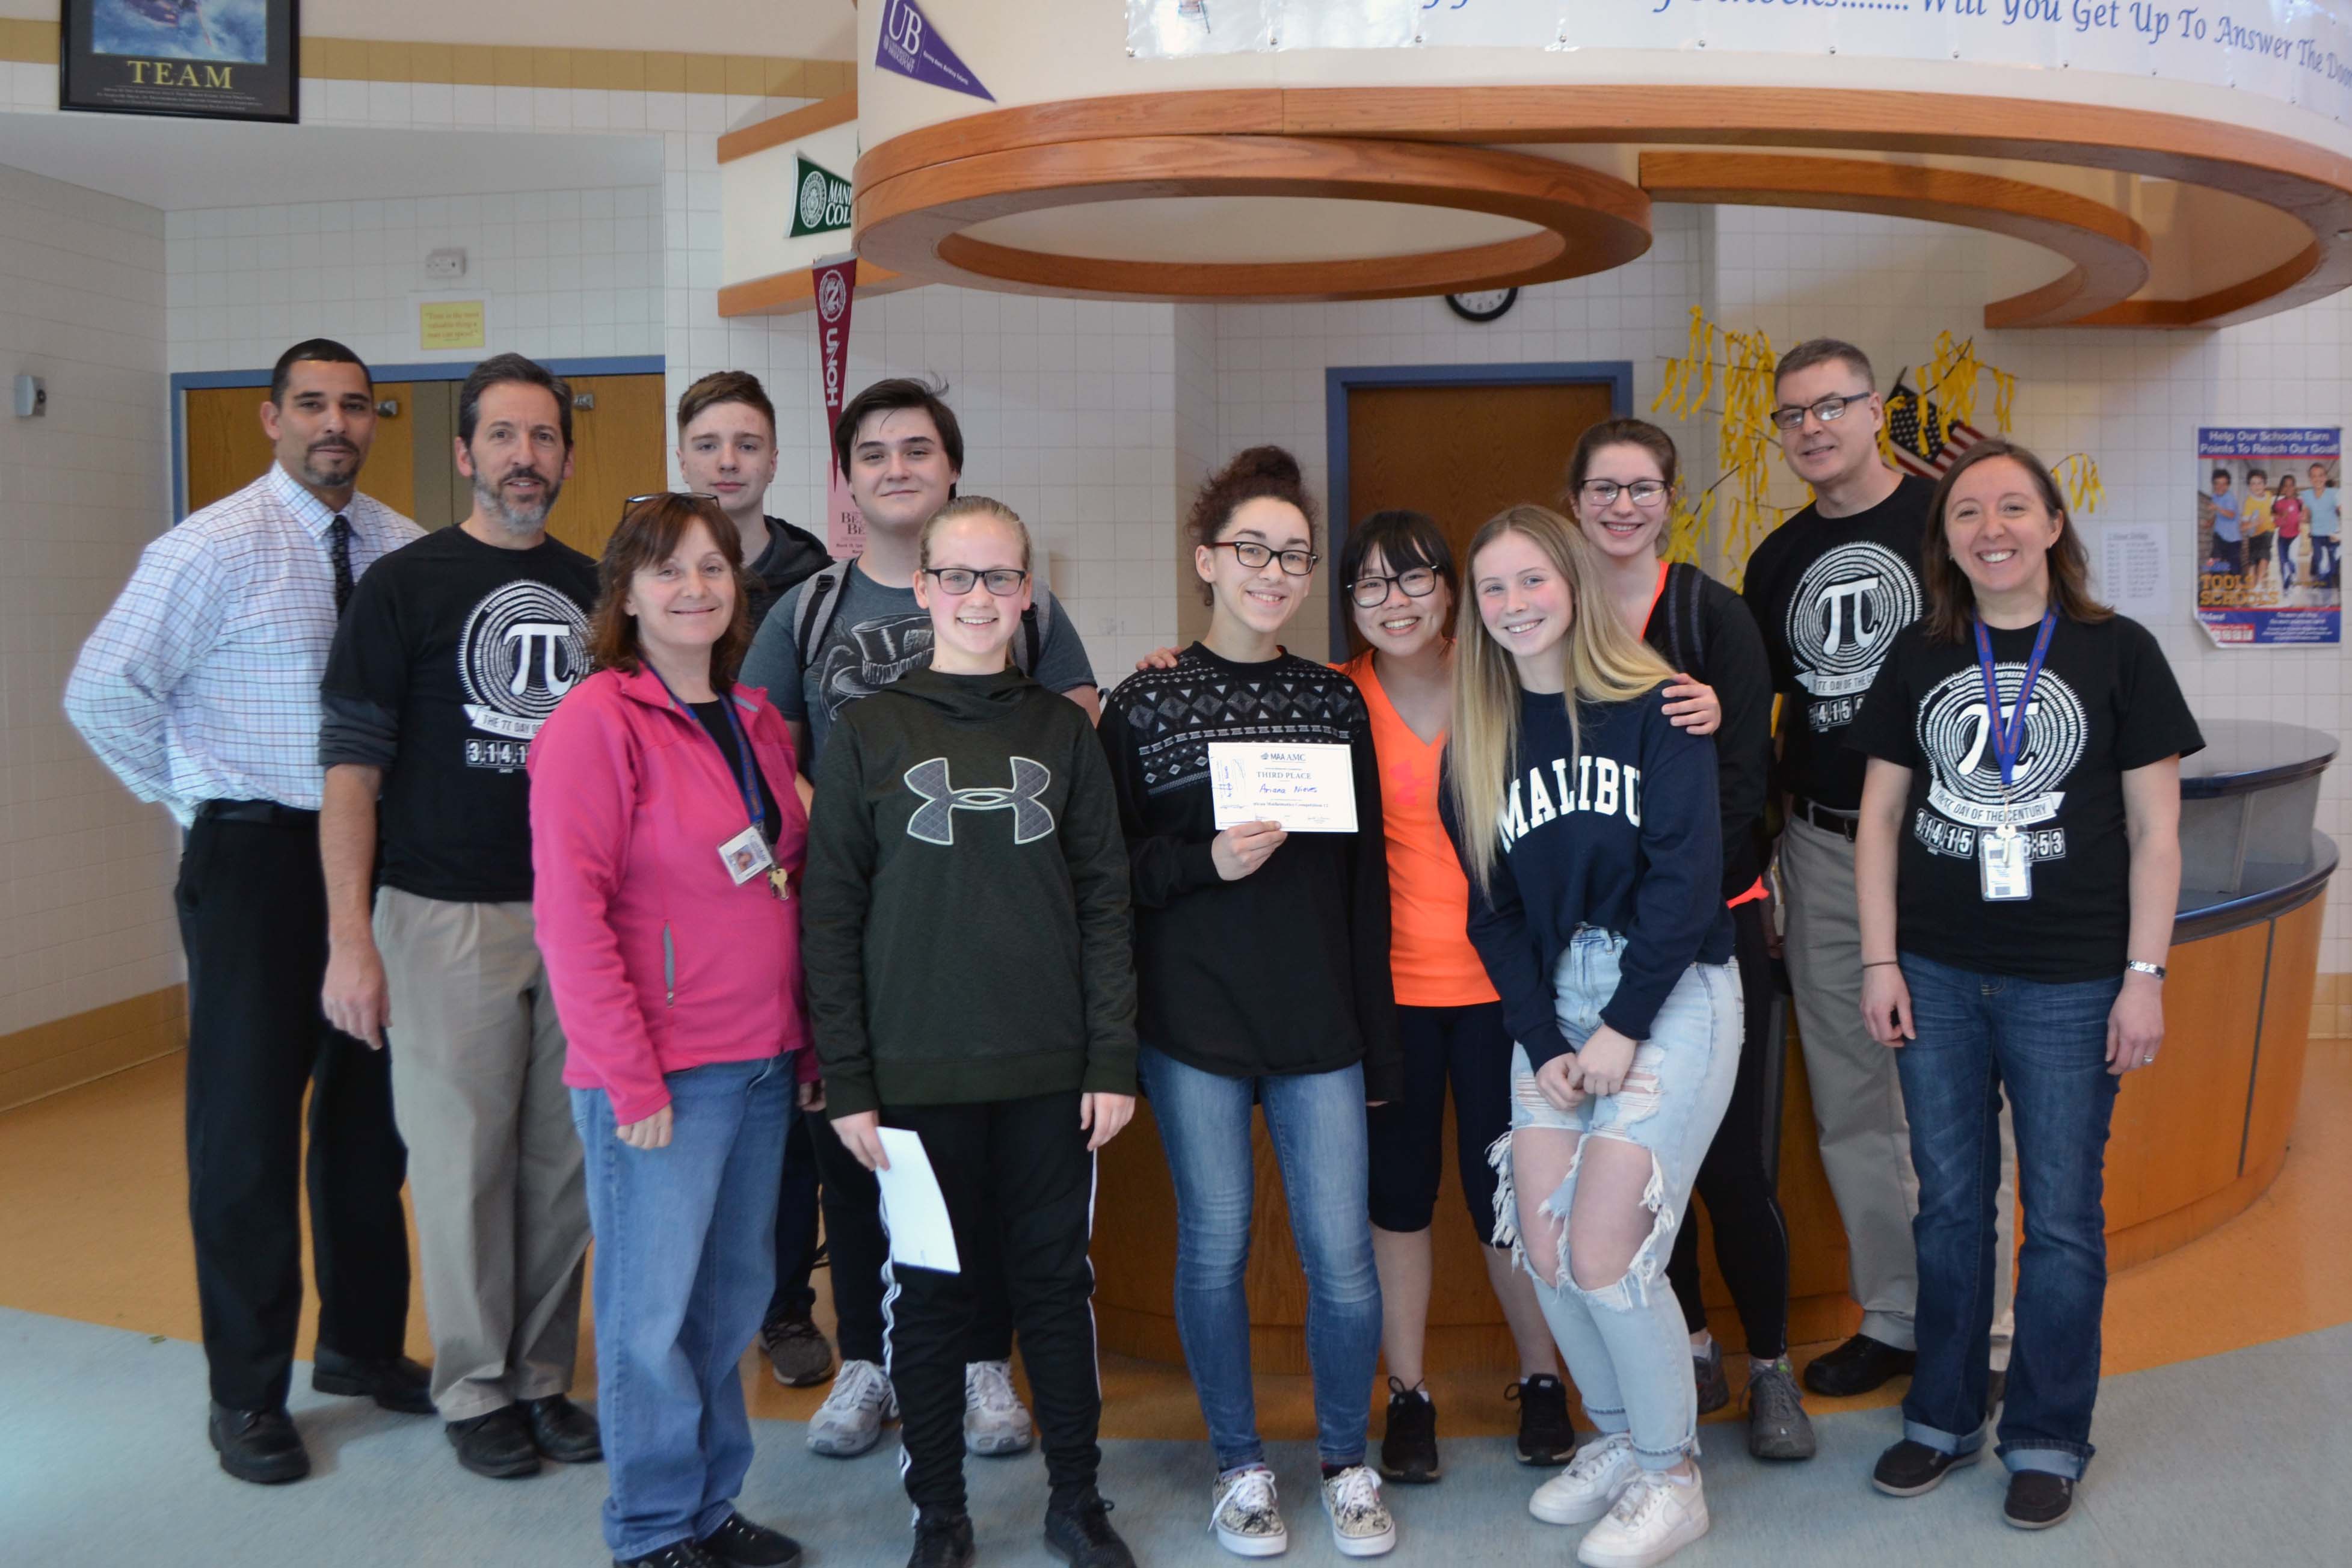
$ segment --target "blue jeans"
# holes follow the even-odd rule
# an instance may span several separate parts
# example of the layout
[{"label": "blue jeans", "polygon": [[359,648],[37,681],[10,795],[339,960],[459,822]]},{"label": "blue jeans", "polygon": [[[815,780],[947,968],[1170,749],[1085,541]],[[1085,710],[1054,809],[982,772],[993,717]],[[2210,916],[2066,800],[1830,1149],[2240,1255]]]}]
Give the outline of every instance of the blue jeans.
[{"label": "blue jeans", "polygon": [[[1697,1450],[1695,1370],[1684,1315],[1664,1273],[1695,1178],[1719,1126],[1735,1086],[1744,1030],[1742,984],[1736,966],[1700,963],[1686,969],[1661,1008],[1617,1094],[1584,1097],[1564,1113],[1541,1095],[1525,1047],[1515,1046],[1512,1075],[1513,1130],[1549,1129],[1578,1135],[1567,1175],[1538,1209],[1561,1224],[1557,1255],[1546,1269],[1532,1266],[1517,1232],[1517,1180],[1507,1181],[1496,1199],[1497,1239],[1514,1241],[1516,1261],[1535,1278],[1538,1300],[1588,1412],[1601,1433],[1630,1433],[1637,1460],[1645,1469],[1669,1469]],[[1653,1217],[1651,1230],[1622,1277],[1597,1289],[1585,1289],[1573,1279],[1571,1229],[1578,1174],[1588,1145],[1597,1138],[1630,1143],[1650,1155],[1653,1173],[1641,1199]],[[1564,1036],[1578,1049],[1600,1028],[1600,1012],[1616,992],[1624,939],[1590,926],[1578,931],[1554,967],[1556,1016]],[[1512,1154],[1506,1145],[1495,1152],[1498,1166]]]},{"label": "blue jeans", "polygon": [[1995,1211],[2000,1153],[1997,1120],[2005,1089],[2011,1103],[2026,1238],[2017,1269],[2015,1333],[1997,1451],[2008,1468],[2079,1478],[2095,1449],[2088,1440],[2101,1364],[2101,1322],[2106,1277],[2103,1197],[2104,1152],[2119,1082],[2105,1066],[2106,1025],[2122,977],[2056,985],[1967,971],[1905,953],[1901,958],[1917,1037],[1896,1052],[1921,1193],[1915,1229],[1920,1281],[1916,1371],[1903,1406],[1906,1437],[1947,1453],[1968,1453],[1981,1445],[1995,1260]]},{"label": "blue jeans", "polygon": [[711,1532],[728,1519],[754,1451],[738,1365],[760,1328],[773,1283],[773,1228],[786,1128],[795,1092],[789,1056],[705,1066],[666,1075],[673,1113],[672,1142],[661,1149],[635,1150],[618,1141],[609,1096],[603,1090],[572,1090],[573,1121],[584,1149],[588,1203],[595,1245],[593,1299],[600,1416],[610,1490],[603,1509],[604,1535],[614,1558],[631,1558]]},{"label": "blue jeans", "polygon": [[1199,1071],[1146,1045],[1139,1051],[1139,1074],[1157,1121],[1177,1198],[1178,1246],[1174,1305],[1179,1333],[1221,1473],[1264,1461],[1264,1446],[1255,1424],[1244,1276],[1250,1251],[1255,1195],[1251,1105],[1263,1105],[1308,1289],[1306,1337],[1315,1394],[1319,1456],[1327,1465],[1360,1464],[1367,1450],[1370,1392],[1380,1348],[1381,1301],[1373,1262],[1368,1200],[1368,1139],[1361,1066],[1317,1074],[1235,1078]]}]

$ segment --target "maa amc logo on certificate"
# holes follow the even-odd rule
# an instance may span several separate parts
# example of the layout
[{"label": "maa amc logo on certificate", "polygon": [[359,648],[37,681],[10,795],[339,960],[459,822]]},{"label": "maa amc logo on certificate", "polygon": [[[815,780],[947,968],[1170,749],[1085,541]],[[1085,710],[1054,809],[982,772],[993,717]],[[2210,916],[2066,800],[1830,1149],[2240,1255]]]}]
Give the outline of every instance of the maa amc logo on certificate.
[{"label": "maa amc logo on certificate", "polygon": [[475,727],[499,738],[466,740],[467,766],[509,771],[522,768],[529,744],[562,696],[589,673],[586,619],[572,600],[545,583],[519,580],[492,591],[469,613],[458,640],[458,676],[467,700],[464,710]]}]

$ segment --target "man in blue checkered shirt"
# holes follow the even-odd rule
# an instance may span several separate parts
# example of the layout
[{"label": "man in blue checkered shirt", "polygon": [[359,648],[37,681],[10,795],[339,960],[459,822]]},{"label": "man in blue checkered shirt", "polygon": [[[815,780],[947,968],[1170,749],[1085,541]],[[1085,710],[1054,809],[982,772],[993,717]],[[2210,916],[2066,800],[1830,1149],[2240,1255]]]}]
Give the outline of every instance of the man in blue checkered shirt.
[{"label": "man in blue checkered shirt", "polygon": [[261,1484],[300,1479],[310,1462],[286,1408],[302,1293],[299,1212],[305,1091],[309,1092],[309,1198],[320,1309],[313,1385],[328,1393],[370,1396],[388,1409],[431,1415],[425,1369],[402,1357],[410,1287],[407,1237],[399,1195],[405,1166],[383,1054],[328,1025],[319,999],[327,960],[325,890],[319,848],[320,679],[343,603],[372,562],[421,535],[413,522],[356,490],[377,417],[370,372],[351,349],[320,338],[293,346],[278,361],[259,417],[277,460],[254,484],[190,517],[147,546],[128,585],[85,644],[66,690],[66,713],[94,750],[138,798],[164,804],[187,831],[175,898],[188,966],[190,1019],[186,1082],[190,1211],[211,1391],[209,1437],[229,1475]]}]

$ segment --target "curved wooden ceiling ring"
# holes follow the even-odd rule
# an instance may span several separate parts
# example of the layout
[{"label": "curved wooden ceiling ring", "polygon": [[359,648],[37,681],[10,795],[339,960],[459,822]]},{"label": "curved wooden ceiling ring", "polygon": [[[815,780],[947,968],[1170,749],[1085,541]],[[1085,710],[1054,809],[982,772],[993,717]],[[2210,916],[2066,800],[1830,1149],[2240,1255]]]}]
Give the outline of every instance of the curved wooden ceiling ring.
[{"label": "curved wooden ceiling ring", "polygon": [[856,166],[861,185],[977,153],[1149,131],[1175,135],[1240,132],[1376,138],[1454,143],[1619,142],[1938,153],[2101,169],[2198,184],[2255,200],[2293,215],[2313,233],[2313,246],[2280,267],[2189,300],[2129,302],[2083,324],[2222,326],[2274,313],[2352,286],[2352,160],[2291,138],[2179,114],[2033,99],[1852,89],[1794,89],[1680,85],[1564,84],[1559,86],[1252,89],[1113,96],[992,110],[909,131],[866,151]]},{"label": "curved wooden ceiling ring", "polygon": [[[1013,148],[919,167],[858,189],[855,234],[859,256],[899,273],[984,287],[1129,298],[1365,299],[1517,287],[1608,270],[1638,257],[1650,246],[1649,200],[1637,187],[1606,173],[1528,154],[1412,142],[1234,135],[1101,137]],[[1120,200],[1203,196],[1313,197],[1440,207],[1506,216],[1536,225],[1539,232],[1504,241],[1396,256],[1223,264],[1089,257],[1030,250],[970,238],[961,231],[991,218],[1060,206]]]},{"label": "curved wooden ceiling ring", "polygon": [[2026,241],[2060,255],[2074,265],[2068,274],[2036,289],[1985,305],[1984,324],[1990,329],[2066,325],[2120,305],[2147,284],[2151,272],[2151,236],[2130,216],[2095,200],[2064,191],[1981,172],[1848,159],[1770,153],[1649,152],[1641,156],[1639,182],[1654,201],[1785,207],[1869,213],[1977,228]]}]

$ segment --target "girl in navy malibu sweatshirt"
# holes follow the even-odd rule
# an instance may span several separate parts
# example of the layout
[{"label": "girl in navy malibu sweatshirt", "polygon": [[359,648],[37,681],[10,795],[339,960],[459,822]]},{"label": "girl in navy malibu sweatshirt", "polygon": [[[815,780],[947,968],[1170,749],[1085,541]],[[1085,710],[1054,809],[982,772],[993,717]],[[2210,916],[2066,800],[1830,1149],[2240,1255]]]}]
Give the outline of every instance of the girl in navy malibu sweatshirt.
[{"label": "girl in navy malibu sweatshirt", "polygon": [[1516,1234],[1549,1322],[1601,1435],[1533,1497],[1530,1511],[1551,1523],[1598,1522],[1578,1547],[1586,1564],[1656,1563],[1706,1532],[1709,1521],[1696,1465],[1696,1383],[1681,1312],[1663,1274],[1694,1177],[1730,1097],[1740,1048],[1741,1005],[1729,918],[1719,895],[1722,852],[1714,746],[1666,719],[1664,691],[1674,673],[1611,612],[1589,545],[1563,517],[1538,507],[1516,507],[1487,522],[1470,545],[1470,591],[1460,617],[1443,810],[1472,885],[1469,935],[1498,991],[1515,1040],[1512,1132],[1498,1150],[1497,1239]]}]

